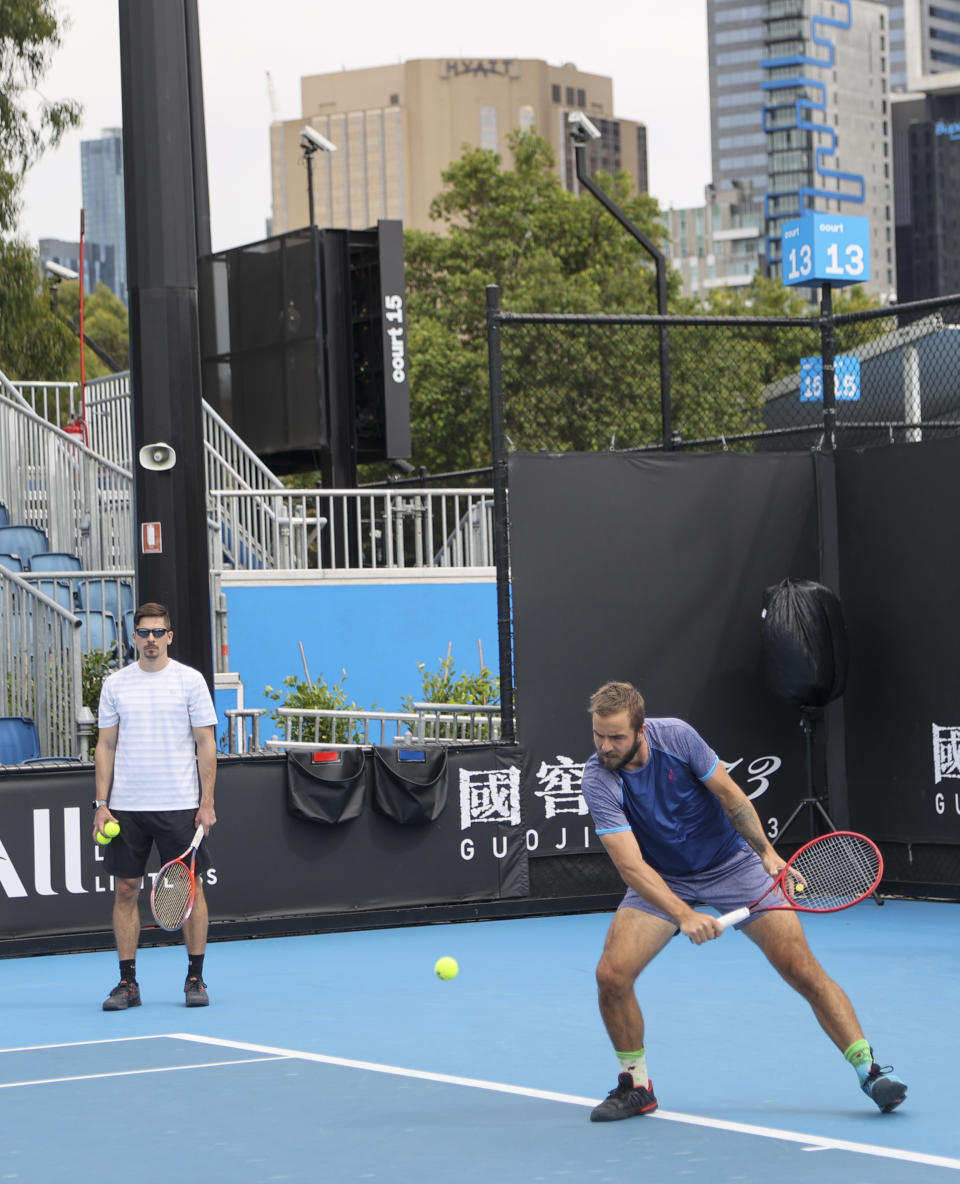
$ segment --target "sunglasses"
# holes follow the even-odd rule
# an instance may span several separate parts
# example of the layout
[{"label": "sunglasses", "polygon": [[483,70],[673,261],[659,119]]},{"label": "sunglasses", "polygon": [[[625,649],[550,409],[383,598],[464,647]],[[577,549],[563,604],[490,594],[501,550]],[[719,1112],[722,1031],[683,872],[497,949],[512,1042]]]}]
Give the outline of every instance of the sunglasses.
[{"label": "sunglasses", "polygon": [[166,628],[135,628],[135,634],[142,639],[152,636],[157,639],[164,637],[170,631]]}]

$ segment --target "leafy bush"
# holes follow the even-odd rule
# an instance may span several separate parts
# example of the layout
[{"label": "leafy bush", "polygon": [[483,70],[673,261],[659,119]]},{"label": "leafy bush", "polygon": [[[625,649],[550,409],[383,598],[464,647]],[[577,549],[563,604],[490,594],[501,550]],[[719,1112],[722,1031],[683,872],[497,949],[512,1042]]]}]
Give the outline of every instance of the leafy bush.
[{"label": "leafy bush", "polygon": [[[96,649],[82,654],[82,703],[91,709],[96,718],[102,685],[106,677],[115,667],[116,659],[103,650]],[[90,745],[95,748],[99,730],[95,725],[91,732]]]},{"label": "leafy bush", "polygon": [[[269,685],[264,688],[266,697],[279,703],[281,707],[296,710],[361,710],[354,701],[348,701],[343,685],[347,677],[346,671],[342,669],[340,680],[330,685],[322,675],[316,680],[299,679],[295,674],[285,678],[282,685],[285,690],[278,690]],[[275,711],[269,716],[281,730],[281,735],[285,737],[288,721],[291,726],[290,739],[294,741],[333,743],[362,743],[362,735],[345,720],[319,719],[289,719]]]},{"label": "leafy bush", "polygon": [[421,695],[417,698],[406,696],[401,700],[404,711],[412,711],[414,702],[474,704],[479,705],[496,705],[500,697],[499,679],[482,662],[479,672],[475,674],[457,672],[450,646],[446,655],[435,672],[428,670],[425,663],[416,663],[421,679]]}]

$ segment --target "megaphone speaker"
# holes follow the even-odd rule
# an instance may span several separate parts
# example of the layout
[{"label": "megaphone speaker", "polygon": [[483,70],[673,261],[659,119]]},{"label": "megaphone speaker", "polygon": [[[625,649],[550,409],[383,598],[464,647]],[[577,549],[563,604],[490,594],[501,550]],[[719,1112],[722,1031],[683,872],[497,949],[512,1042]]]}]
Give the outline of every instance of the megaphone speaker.
[{"label": "megaphone speaker", "polygon": [[173,468],[176,463],[176,453],[172,446],[163,442],[153,443],[142,447],[139,452],[139,464],[145,469],[151,471],[165,471]]}]

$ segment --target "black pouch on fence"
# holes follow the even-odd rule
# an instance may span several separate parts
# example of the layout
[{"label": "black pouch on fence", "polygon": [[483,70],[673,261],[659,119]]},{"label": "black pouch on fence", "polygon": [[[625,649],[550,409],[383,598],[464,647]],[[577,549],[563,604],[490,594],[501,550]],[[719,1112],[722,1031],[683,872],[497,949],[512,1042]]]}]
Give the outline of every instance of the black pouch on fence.
[{"label": "black pouch on fence", "polygon": [[358,749],[287,752],[287,806],[289,813],[305,821],[328,824],[335,824],[356,818],[363,810],[366,796],[365,759],[364,749]]},{"label": "black pouch on fence", "polygon": [[446,769],[447,753],[444,747],[409,748],[374,747],[373,775],[374,805],[377,810],[394,821],[404,825],[418,825],[433,822],[443,811],[447,797]]},{"label": "black pouch on fence", "polygon": [[764,594],[761,634],[765,678],[770,689],[779,697],[802,707],[821,707],[841,695],[845,687],[848,655],[845,626],[839,599],[830,588],[809,580],[786,579],[779,584],[766,589]]}]

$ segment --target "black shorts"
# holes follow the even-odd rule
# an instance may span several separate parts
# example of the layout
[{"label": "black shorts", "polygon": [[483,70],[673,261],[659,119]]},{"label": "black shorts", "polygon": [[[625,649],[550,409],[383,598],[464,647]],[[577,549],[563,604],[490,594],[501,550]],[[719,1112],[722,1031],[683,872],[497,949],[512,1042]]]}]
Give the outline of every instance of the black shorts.
[{"label": "black shorts", "polygon": [[[196,819],[196,807],[182,810],[150,811],[111,810],[121,827],[120,834],[102,849],[106,869],[114,878],[139,879],[144,875],[148,859],[155,844],[161,865],[182,855],[192,841],[197,828]],[[212,865],[206,838],[197,851],[196,869],[198,874],[207,870]]]}]

